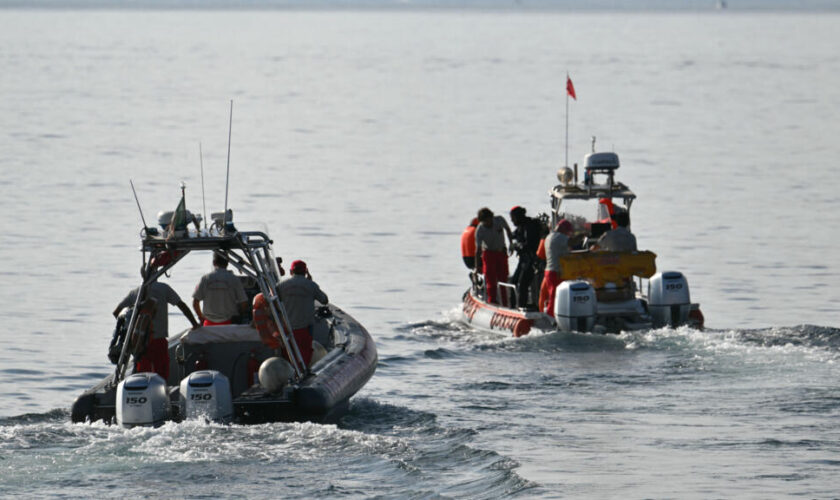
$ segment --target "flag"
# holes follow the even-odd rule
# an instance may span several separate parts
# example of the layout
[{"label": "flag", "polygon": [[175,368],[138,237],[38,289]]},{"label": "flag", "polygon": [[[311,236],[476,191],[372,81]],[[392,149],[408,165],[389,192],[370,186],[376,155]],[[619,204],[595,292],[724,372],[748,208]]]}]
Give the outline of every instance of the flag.
[{"label": "flag", "polygon": [[169,226],[167,229],[167,238],[178,237],[178,232],[184,231],[186,229],[187,221],[185,205],[185,199],[182,192],[182,197],[176,209],[173,213]]},{"label": "flag", "polygon": [[569,96],[576,100],[576,95],[575,90],[573,84],[571,80],[567,74],[567,92],[568,96]]}]

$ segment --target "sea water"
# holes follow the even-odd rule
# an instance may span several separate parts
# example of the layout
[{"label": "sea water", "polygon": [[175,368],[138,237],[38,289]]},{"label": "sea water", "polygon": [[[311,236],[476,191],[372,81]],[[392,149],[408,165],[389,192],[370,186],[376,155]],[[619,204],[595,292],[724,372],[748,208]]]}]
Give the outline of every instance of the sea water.
[{"label": "sea water", "polygon": [[[71,10],[0,10],[0,376],[0,496],[47,497],[408,497],[701,498],[836,497],[840,470],[840,303],[836,158],[840,157],[840,63],[837,13],[631,13],[498,10],[326,11]],[[304,259],[331,300],[361,321],[376,338],[381,363],[338,426],[306,423],[232,427],[194,422],[144,430],[69,423],[68,409],[77,395],[111,372],[106,356],[116,303],[138,282],[140,216],[128,182],[133,179],[144,216],[151,226],[158,212],[176,208],[183,179],[188,209],[205,215],[224,208],[230,99],[234,101],[228,197],[239,228],[264,223],[285,261]],[[469,281],[458,252],[459,234],[482,205],[504,215],[514,204],[545,213],[556,170],[565,163],[566,73],[578,92],[568,104],[569,162],[578,162],[591,146],[620,153],[618,178],[637,193],[631,224],[641,247],[656,251],[660,270],[682,270],[706,318],[707,330],[665,329],[616,335],[536,334],[518,339],[471,329],[459,322],[458,306]],[[211,269],[210,256],[198,255],[165,278],[188,304],[199,275]],[[188,325],[178,310],[170,308],[170,329]],[[202,201],[200,145],[203,152],[206,210]]]}]

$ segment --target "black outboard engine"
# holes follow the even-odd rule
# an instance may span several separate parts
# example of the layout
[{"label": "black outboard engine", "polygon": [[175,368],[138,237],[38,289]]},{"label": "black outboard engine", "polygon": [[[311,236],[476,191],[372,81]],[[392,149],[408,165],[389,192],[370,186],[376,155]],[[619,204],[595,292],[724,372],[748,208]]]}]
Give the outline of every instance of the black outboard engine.
[{"label": "black outboard engine", "polygon": [[129,324],[133,309],[131,308],[123,308],[121,312],[119,313],[111,342],[108,349],[108,357],[112,364],[117,364],[122,351],[128,329]]},{"label": "black outboard engine", "polygon": [[682,273],[675,271],[667,271],[656,274],[650,278],[648,292],[648,307],[655,327],[669,326],[674,327],[687,323],[691,307],[690,295],[687,280]]}]

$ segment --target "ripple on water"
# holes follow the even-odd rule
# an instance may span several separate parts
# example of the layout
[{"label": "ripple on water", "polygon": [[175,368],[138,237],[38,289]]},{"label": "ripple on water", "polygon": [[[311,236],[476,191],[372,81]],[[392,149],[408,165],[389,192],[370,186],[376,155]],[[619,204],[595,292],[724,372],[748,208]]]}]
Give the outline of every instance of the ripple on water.
[{"label": "ripple on water", "polygon": [[[12,472],[4,475],[4,488],[27,488],[32,495],[51,495],[58,491],[70,496],[83,495],[83,489],[93,486],[114,495],[129,494],[134,485],[143,484],[147,495],[203,496],[217,494],[252,496],[261,491],[300,497],[322,496],[337,492],[353,492],[357,495],[405,496],[407,489],[424,498],[441,495],[477,498],[491,498],[520,493],[536,486],[515,473],[518,463],[493,451],[473,447],[474,430],[441,427],[433,414],[363,398],[354,401],[340,426],[305,423],[281,423],[250,426],[225,425],[191,421],[154,428],[125,429],[101,424],[70,424],[65,410],[0,419],[0,448]],[[49,464],[41,460],[44,452],[51,454]],[[37,484],[30,484],[34,473],[40,478]],[[152,485],[146,479],[151,475],[157,479]]]}]

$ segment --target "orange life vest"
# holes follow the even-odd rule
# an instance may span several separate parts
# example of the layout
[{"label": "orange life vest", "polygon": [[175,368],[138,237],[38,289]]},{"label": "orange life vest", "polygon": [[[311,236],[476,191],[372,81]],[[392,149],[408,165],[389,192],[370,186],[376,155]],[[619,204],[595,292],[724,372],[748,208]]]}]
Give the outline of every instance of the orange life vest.
[{"label": "orange life vest", "polygon": [[476,253],[476,247],[475,236],[476,226],[468,226],[464,231],[461,238],[461,248],[463,257],[475,257]]},{"label": "orange life vest", "polygon": [[269,310],[268,304],[262,293],[258,293],[254,298],[253,307],[253,315],[254,325],[258,332],[263,343],[272,349],[276,349],[280,348],[281,344],[278,340],[279,334],[279,330],[272,317]]}]

